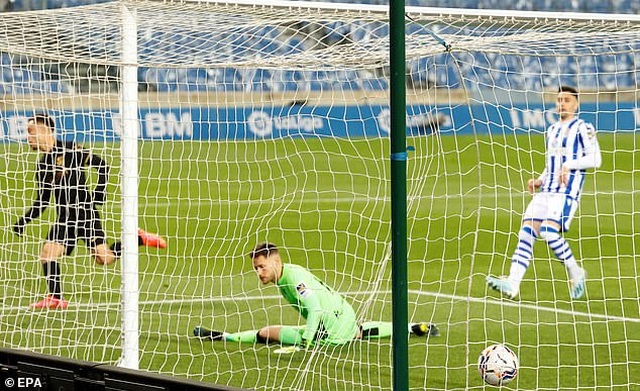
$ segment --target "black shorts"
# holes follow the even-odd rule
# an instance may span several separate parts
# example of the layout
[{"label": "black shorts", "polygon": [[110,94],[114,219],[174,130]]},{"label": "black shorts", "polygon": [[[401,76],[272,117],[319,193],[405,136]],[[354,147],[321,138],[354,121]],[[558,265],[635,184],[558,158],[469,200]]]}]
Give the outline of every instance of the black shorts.
[{"label": "black shorts", "polygon": [[62,244],[66,247],[66,256],[71,255],[79,239],[83,240],[88,247],[92,249],[106,242],[106,235],[103,229],[98,211],[93,207],[79,212],[69,213],[62,216],[60,214],[58,219],[51,228],[47,236],[47,240]]}]

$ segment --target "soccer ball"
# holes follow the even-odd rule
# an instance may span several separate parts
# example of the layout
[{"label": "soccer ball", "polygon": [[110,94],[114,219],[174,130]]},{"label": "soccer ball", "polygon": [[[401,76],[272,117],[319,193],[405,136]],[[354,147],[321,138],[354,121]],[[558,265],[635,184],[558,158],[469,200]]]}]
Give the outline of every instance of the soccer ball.
[{"label": "soccer ball", "polygon": [[510,349],[504,345],[500,344],[496,344],[488,347],[483,350],[478,359],[478,370],[483,380],[487,383],[493,386],[499,386],[506,385],[515,378],[518,372],[519,362],[515,353]]}]

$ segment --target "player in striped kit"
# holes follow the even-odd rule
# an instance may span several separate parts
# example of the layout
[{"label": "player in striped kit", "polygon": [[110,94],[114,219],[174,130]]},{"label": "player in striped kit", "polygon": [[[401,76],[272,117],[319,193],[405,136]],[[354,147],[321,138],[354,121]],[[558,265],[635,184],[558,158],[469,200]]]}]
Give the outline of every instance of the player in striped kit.
[{"label": "player in striped kit", "polygon": [[560,234],[569,230],[571,221],[576,211],[588,168],[599,168],[601,161],[601,154],[594,126],[577,117],[579,105],[577,90],[573,87],[561,86],[558,93],[556,103],[559,121],[548,127],[546,134],[546,167],[538,179],[530,179],[527,186],[530,193],[537,192],[526,209],[519,235],[519,241],[512,257],[509,276],[505,277],[487,276],[486,281],[489,287],[512,299],[518,295],[521,282],[532,258],[533,244],[538,237],[546,242],[560,261],[564,263],[569,276],[570,297],[577,300],[585,294],[585,270],[578,265],[568,244]]}]

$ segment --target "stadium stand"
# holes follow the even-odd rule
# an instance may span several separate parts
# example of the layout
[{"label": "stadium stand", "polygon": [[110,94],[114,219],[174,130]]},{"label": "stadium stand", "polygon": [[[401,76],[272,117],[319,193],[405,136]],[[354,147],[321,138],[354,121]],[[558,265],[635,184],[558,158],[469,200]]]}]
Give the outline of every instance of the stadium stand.
[{"label": "stadium stand", "polygon": [[[609,89],[635,86],[640,76],[636,74],[635,57],[627,52],[607,59],[602,56],[597,64],[584,59],[579,62],[569,58],[540,58],[535,61],[521,57],[499,55],[467,56],[463,53],[457,56],[457,63],[453,67],[451,56],[443,55],[411,61],[407,67],[407,80],[409,88],[426,88],[442,86],[456,87],[461,85],[460,71],[467,86],[498,85],[519,89],[537,89],[548,81],[526,76],[525,69],[549,79],[556,78],[561,68],[563,74],[578,74],[586,76],[570,76],[563,82],[577,82],[584,87],[599,85]],[[348,89],[378,90],[388,88],[388,82],[383,69],[353,77],[355,71],[315,72],[311,71],[219,68],[213,69],[151,68],[139,68],[138,77],[143,90],[166,92],[221,91],[272,91]],[[157,50],[180,52],[202,49],[198,42],[207,43],[208,49],[225,55],[232,61],[244,54],[258,55],[290,55],[310,49],[312,45],[300,36],[284,34],[274,26],[247,34],[230,32],[230,36],[235,36],[233,48],[220,42],[175,31],[170,35],[157,32],[141,33],[139,56],[152,59]],[[504,9],[617,13],[637,13],[640,9],[640,0],[573,0],[569,1],[539,0],[406,0],[407,6],[457,7],[487,9]],[[3,52],[0,73],[0,94],[66,93],[85,88],[48,75],[46,81],[39,69],[31,69],[15,62]],[[348,25],[336,22],[325,29],[328,33],[323,39],[323,44],[335,45],[379,39],[388,35],[388,27],[381,25]],[[5,0],[5,9],[23,11],[76,6],[100,3],[110,0]],[[351,3],[376,4],[387,4],[388,0],[352,0]],[[421,34],[422,26],[408,24],[407,33]],[[91,48],[98,56],[101,48]],[[590,75],[596,74],[601,79],[597,80]],[[341,2],[337,0],[324,0],[332,2]]]},{"label": "stadium stand", "polygon": [[[405,5],[410,6],[425,6],[434,7],[457,8],[502,9],[546,11],[600,12],[605,13],[637,13],[640,9],[640,0],[603,0],[599,1],[589,0],[567,0],[563,1],[551,0],[406,0]],[[16,11],[25,11],[67,7],[103,3],[112,0],[10,0],[3,2],[8,4],[6,8]],[[389,0],[319,0],[319,1],[336,3],[345,2],[359,4],[370,4],[387,5]]]},{"label": "stadium stand", "polygon": [[29,66],[25,66],[21,65],[10,56],[4,53],[0,53],[0,95],[26,94],[59,93],[68,93],[73,91],[72,86],[68,83],[61,80],[45,78],[39,70]]}]

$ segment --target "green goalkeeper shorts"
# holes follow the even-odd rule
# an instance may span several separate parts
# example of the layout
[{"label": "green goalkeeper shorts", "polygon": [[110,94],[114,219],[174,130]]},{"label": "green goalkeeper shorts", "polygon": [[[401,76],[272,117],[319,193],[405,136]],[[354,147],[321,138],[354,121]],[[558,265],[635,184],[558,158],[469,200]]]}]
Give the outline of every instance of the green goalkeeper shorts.
[{"label": "green goalkeeper shorts", "polygon": [[[340,313],[336,313],[326,314],[323,316],[315,336],[314,341],[322,345],[339,345],[348,343],[352,341],[357,337],[359,329],[353,308],[349,305],[345,305]],[[304,327],[299,330],[301,337],[304,332]]]}]

